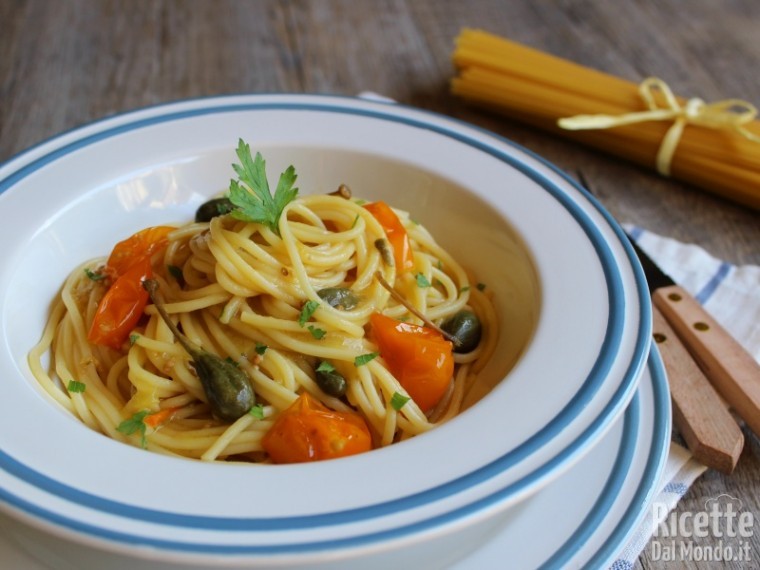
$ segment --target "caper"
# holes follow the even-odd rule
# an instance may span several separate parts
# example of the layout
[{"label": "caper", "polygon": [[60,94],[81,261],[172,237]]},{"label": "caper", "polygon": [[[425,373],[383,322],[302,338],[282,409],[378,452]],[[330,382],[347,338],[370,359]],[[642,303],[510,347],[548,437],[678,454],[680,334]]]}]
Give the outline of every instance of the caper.
[{"label": "caper", "polygon": [[320,370],[319,367],[316,371],[316,381],[321,390],[331,396],[338,398],[342,397],[346,393],[347,387],[347,382],[343,376],[333,369],[329,370]]},{"label": "caper", "polygon": [[386,240],[382,238],[378,238],[380,239],[375,240],[374,244],[377,249],[380,253],[384,263],[390,267],[393,267],[395,264],[393,254]]},{"label": "caper", "polygon": [[340,287],[330,287],[319,290],[317,293],[321,299],[334,308],[345,310],[350,310],[356,307],[359,302],[359,297],[351,289]]},{"label": "caper", "polygon": [[157,281],[153,279],[144,279],[143,285],[160,315],[182,346],[192,358],[194,367],[201,383],[212,411],[215,416],[224,421],[234,421],[246,414],[256,404],[256,397],[247,374],[234,363],[207,351],[190,341],[178,328],[170,318],[161,301],[156,294],[159,286]]},{"label": "caper", "polygon": [[441,329],[456,339],[454,352],[461,353],[465,353],[470,352],[476,348],[480,341],[482,333],[482,327],[479,319],[473,312],[466,310],[462,310],[445,320],[441,325]]},{"label": "caper", "polygon": [[221,197],[212,199],[202,204],[197,210],[195,216],[195,222],[209,222],[214,217],[226,214],[232,211],[235,207],[228,197]]}]

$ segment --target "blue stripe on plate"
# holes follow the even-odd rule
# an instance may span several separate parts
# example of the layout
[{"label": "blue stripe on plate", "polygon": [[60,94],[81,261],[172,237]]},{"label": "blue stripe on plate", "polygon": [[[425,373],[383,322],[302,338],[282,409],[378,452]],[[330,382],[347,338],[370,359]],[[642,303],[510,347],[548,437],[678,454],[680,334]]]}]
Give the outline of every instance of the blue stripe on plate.
[{"label": "blue stripe on plate", "polygon": [[[481,483],[532,454],[546,444],[581,412],[602,384],[621,340],[625,305],[620,278],[612,270],[614,258],[608,245],[584,210],[559,187],[519,160],[484,142],[443,126],[376,110],[354,109],[329,105],[300,103],[251,103],[214,106],[164,114],[137,120],[89,135],[61,147],[24,166],[0,182],[1,193],[32,172],[69,153],[107,138],[150,125],[210,114],[242,111],[291,110],[317,111],[358,115],[385,121],[396,122],[432,131],[479,149],[509,164],[542,186],[574,216],[595,247],[608,283],[608,301],[610,305],[610,319],[600,356],[580,390],[561,412],[542,430],[516,449],[488,465],[452,482],[407,498],[359,509],[304,517],[287,517],[280,519],[234,518],[196,516],[139,508],[93,495],[50,478],[27,467],[0,451],[0,466],[7,471],[44,490],[72,502],[121,516],[183,527],[246,530],[274,530],[353,522],[423,505]],[[639,296],[640,324],[632,361],[620,386],[600,415],[576,440],[554,458],[485,502],[480,502],[479,508],[507,499],[515,493],[525,491],[579,452],[603,430],[629,400],[635,390],[636,382],[645,363],[651,324],[648,302],[643,302],[646,289],[643,279],[633,264]],[[145,538],[113,533],[71,520],[36,506],[3,490],[0,496],[9,503],[52,522],[100,536],[130,542],[138,540],[145,543]],[[382,540],[457,519],[455,512],[403,529],[341,541],[329,541],[313,545],[304,545],[304,549],[327,548],[363,543],[369,540]],[[186,550],[213,552],[264,552],[269,550],[242,545],[225,547],[157,541],[153,544]],[[549,163],[522,147],[482,129],[474,129],[534,157],[554,170],[578,190],[582,191],[575,182]],[[623,244],[630,259],[635,259],[627,241],[615,222],[594,199],[592,203],[610,223]],[[433,113],[414,109],[418,115],[439,116]],[[293,544],[283,549],[293,553]],[[466,128],[473,129],[472,125],[461,122]],[[395,103],[394,108],[404,107]]]},{"label": "blue stripe on plate", "polygon": [[651,374],[654,394],[654,423],[652,444],[644,473],[626,512],[605,543],[585,565],[589,568],[602,567],[610,561],[630,539],[646,513],[648,508],[658,491],[657,486],[670,449],[671,415],[670,394],[663,362],[655,345],[652,344],[649,359],[649,369]]}]

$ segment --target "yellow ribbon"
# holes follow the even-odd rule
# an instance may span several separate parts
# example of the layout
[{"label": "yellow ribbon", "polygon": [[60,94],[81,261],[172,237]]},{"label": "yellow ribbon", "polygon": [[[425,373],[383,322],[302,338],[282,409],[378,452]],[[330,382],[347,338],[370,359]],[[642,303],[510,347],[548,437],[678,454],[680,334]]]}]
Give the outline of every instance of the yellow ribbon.
[{"label": "yellow ribbon", "polygon": [[[658,78],[651,77],[644,80],[639,86],[639,92],[649,111],[633,112],[617,116],[605,115],[580,115],[559,119],[558,124],[561,128],[572,130],[603,129],[646,121],[661,121],[674,120],[673,124],[666,133],[659,147],[656,160],[657,171],[662,175],[669,176],[671,162],[685,125],[690,124],[721,130],[732,131],[752,141],[760,143],[760,137],[742,127],[753,121],[758,113],[756,107],[745,101],[737,99],[729,99],[708,104],[698,98],[691,98],[682,106],[666,83]],[[658,92],[664,100],[665,107],[658,106]]]}]

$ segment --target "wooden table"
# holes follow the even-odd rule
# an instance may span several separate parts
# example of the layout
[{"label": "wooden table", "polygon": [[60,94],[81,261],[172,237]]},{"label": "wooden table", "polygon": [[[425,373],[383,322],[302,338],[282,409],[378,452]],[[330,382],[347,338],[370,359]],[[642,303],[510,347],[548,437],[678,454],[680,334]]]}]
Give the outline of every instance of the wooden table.
[{"label": "wooden table", "polygon": [[[760,264],[760,215],[690,187],[463,104],[448,93],[448,82],[453,72],[450,60],[454,38],[463,26],[481,28],[636,82],[651,74],[666,79],[677,93],[711,100],[738,97],[760,104],[760,32],[760,4],[754,0],[639,0],[635,2],[520,0],[505,2],[483,0],[288,1],[0,0],[0,161],[62,131],[122,111],[183,98],[247,92],[309,92],[351,95],[369,89],[404,103],[443,113],[495,131],[546,157],[573,176],[582,176],[614,216],[679,240],[699,244],[713,254],[735,264]],[[755,521],[749,549],[755,568],[760,560],[760,440],[745,430],[746,446],[735,473],[728,477],[712,471],[702,476],[679,504],[677,513],[702,512],[705,500],[725,493],[740,499]],[[663,567],[652,559],[651,543],[641,554],[639,567]],[[670,567],[709,568],[709,563],[680,560]],[[694,539],[697,546],[715,546],[718,537]],[[730,563],[725,567],[742,568],[744,564]]]}]

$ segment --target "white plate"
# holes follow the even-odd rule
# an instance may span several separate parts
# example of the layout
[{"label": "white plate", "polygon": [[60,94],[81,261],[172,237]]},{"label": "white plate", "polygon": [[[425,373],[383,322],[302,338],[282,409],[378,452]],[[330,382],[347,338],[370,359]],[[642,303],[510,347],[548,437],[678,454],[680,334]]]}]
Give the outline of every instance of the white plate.
[{"label": "white plate", "polygon": [[[7,221],[0,228],[5,253],[0,264],[0,374],[22,380],[6,386],[0,407],[0,508],[75,541],[108,541],[107,546],[127,553],[133,541],[193,559],[258,556],[282,562],[341,551],[347,558],[433,536],[442,541],[472,520],[493,517],[539,489],[590,451],[628,406],[645,366],[651,328],[648,295],[641,270],[623,232],[600,206],[553,166],[510,142],[451,119],[397,105],[326,96],[264,95],[210,98],[154,107],[100,121],[43,143],[0,167],[0,207]],[[282,469],[260,469],[249,503],[230,490],[247,487],[249,468],[224,468],[157,456],[102,438],[53,409],[39,392],[25,365],[27,351],[38,339],[50,300],[67,273],[82,260],[107,253],[110,244],[147,225],[189,219],[196,206],[226,184],[238,136],[266,155],[272,173],[295,163],[302,192],[323,192],[347,181],[357,195],[385,200],[412,211],[456,257],[465,257],[500,299],[512,299],[502,317],[505,328],[537,320],[509,339],[489,370],[498,378],[508,369],[510,376],[478,404],[449,423],[421,437],[357,458],[288,468],[289,500],[265,491],[282,484]],[[312,481],[339,482],[347,476],[353,482],[328,502],[311,491]],[[127,500],[124,491],[143,474],[157,470],[169,473]],[[178,481],[192,490],[211,478],[218,482],[198,500],[178,500]],[[7,436],[30,417],[44,417],[46,422],[28,424],[24,440]],[[467,241],[450,230],[462,216],[480,223],[468,225]],[[106,477],[91,467],[93,456],[102,464],[119,466]],[[388,478],[387,465],[405,465],[406,477]],[[499,433],[471,445],[472,433]],[[497,257],[514,263],[487,263]]]},{"label": "white plate", "polygon": [[[671,421],[669,395],[665,373],[655,347],[652,348],[648,369],[644,374],[637,392],[626,412],[593,450],[561,477],[535,495],[511,509],[514,513],[504,529],[480,550],[454,566],[451,570],[500,570],[506,567],[516,570],[535,568],[606,568],[627,542],[654,496],[667,455]],[[43,566],[0,535],[0,567],[18,570],[46,570]]]},{"label": "white plate", "polygon": [[485,546],[450,570],[530,569],[535,568],[608,568],[631,537],[655,496],[668,453],[671,429],[670,397],[665,372],[657,350],[653,344],[647,372],[643,375],[638,391],[623,417],[592,451],[558,480],[552,483],[532,497],[514,507],[514,518]]}]

